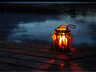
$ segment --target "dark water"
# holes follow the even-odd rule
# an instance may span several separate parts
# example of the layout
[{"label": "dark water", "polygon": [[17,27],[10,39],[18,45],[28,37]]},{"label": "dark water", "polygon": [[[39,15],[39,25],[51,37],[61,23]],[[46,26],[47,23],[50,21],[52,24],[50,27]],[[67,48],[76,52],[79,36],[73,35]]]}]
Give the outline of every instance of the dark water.
[{"label": "dark water", "polygon": [[53,38],[51,38],[56,28],[61,25],[65,25],[72,24],[76,25],[76,29],[71,29],[71,32],[73,36],[73,45],[77,45],[81,46],[82,45],[95,46],[96,44],[96,12],[89,11],[85,13],[87,14],[86,15],[76,14],[75,17],[73,17],[69,14],[54,14],[56,15],[48,14],[35,14],[29,13],[31,14],[26,13],[22,13],[8,12],[0,13],[0,40],[3,41],[8,41],[20,43],[35,44],[47,45],[51,45],[52,39]]}]

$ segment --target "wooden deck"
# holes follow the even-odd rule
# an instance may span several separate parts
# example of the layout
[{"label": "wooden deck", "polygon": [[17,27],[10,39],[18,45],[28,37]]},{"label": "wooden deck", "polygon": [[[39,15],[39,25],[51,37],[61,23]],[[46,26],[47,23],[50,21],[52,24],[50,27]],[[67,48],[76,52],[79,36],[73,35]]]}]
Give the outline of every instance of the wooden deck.
[{"label": "wooden deck", "polygon": [[[95,52],[93,51],[89,52],[91,51],[88,52],[88,50],[86,53],[89,53],[85,55],[85,54],[84,50],[83,53],[81,49],[81,52],[74,48],[72,48],[72,52],[68,53],[62,53],[54,51],[51,51],[49,50],[50,46],[43,46],[37,45],[39,46],[34,45],[30,45],[24,44],[15,43],[1,42],[0,40],[0,70],[3,71],[3,70],[6,71],[63,71],[67,70],[65,71],[70,71],[68,67],[68,65],[69,63],[74,65],[72,62],[77,59],[79,59],[83,57],[84,59],[84,55],[86,57],[91,55],[94,56],[92,55],[96,56],[96,50]],[[78,52],[82,54],[78,55]],[[70,62],[71,60],[71,63]]]}]

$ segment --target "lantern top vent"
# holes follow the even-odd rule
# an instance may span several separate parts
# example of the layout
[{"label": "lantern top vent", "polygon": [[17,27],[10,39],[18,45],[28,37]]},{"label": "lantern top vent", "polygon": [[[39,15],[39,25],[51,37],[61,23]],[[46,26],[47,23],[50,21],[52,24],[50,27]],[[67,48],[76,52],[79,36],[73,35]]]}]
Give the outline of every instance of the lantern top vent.
[{"label": "lantern top vent", "polygon": [[63,32],[61,33],[66,32],[70,32],[70,29],[68,29],[67,25],[62,25],[55,29],[56,32]]},{"label": "lantern top vent", "polygon": [[77,26],[73,25],[69,24],[71,25],[62,25],[55,29],[56,32],[61,32],[61,33],[65,32],[66,33],[71,31],[71,30],[67,28],[69,27],[75,29],[76,27]]}]

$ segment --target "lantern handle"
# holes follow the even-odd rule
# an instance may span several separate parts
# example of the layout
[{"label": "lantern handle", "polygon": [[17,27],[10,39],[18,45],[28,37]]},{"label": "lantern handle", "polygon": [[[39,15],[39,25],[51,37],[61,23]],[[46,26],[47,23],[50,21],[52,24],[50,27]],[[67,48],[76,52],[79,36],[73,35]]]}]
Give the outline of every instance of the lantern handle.
[{"label": "lantern handle", "polygon": [[67,30],[68,28],[69,27],[75,29],[76,27],[76,25],[69,24],[68,26],[67,24]]}]

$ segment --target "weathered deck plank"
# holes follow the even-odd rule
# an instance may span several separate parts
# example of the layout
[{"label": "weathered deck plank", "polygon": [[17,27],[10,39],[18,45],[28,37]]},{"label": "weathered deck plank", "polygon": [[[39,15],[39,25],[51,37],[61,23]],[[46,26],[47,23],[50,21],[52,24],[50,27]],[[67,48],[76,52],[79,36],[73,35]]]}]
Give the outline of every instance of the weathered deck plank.
[{"label": "weathered deck plank", "polygon": [[13,64],[17,65],[31,68],[35,69],[46,70],[51,71],[49,70],[54,71],[60,71],[64,68],[63,67],[49,64],[41,63],[34,62],[22,60],[12,58],[0,56],[0,62],[6,63]]},{"label": "weathered deck plank", "polygon": [[41,53],[32,51],[25,50],[13,49],[2,49],[4,48],[0,49],[0,51],[10,52],[15,53],[25,54],[35,56],[47,58],[55,59],[62,60],[62,59],[66,61],[67,60],[68,60],[70,56],[66,54],[59,54],[61,55],[52,54],[48,53],[50,54],[45,53]]},{"label": "weathered deck plank", "polygon": [[4,52],[0,52],[0,56],[9,57],[23,60],[34,61],[32,62],[36,61],[34,62],[46,63],[56,65],[62,66],[61,65],[65,66],[66,62],[66,61],[59,60],[46,58],[38,57],[34,56],[30,56],[21,54],[11,53]]},{"label": "weathered deck plank", "polygon": [[6,71],[33,71],[37,69],[28,68],[23,66],[11,64],[3,62],[1,63],[0,61],[0,72],[1,70]]},{"label": "weathered deck plank", "polygon": [[76,49],[76,50],[71,58],[71,60],[80,59],[89,57],[96,56],[96,50],[90,49],[85,49],[80,48]]}]

